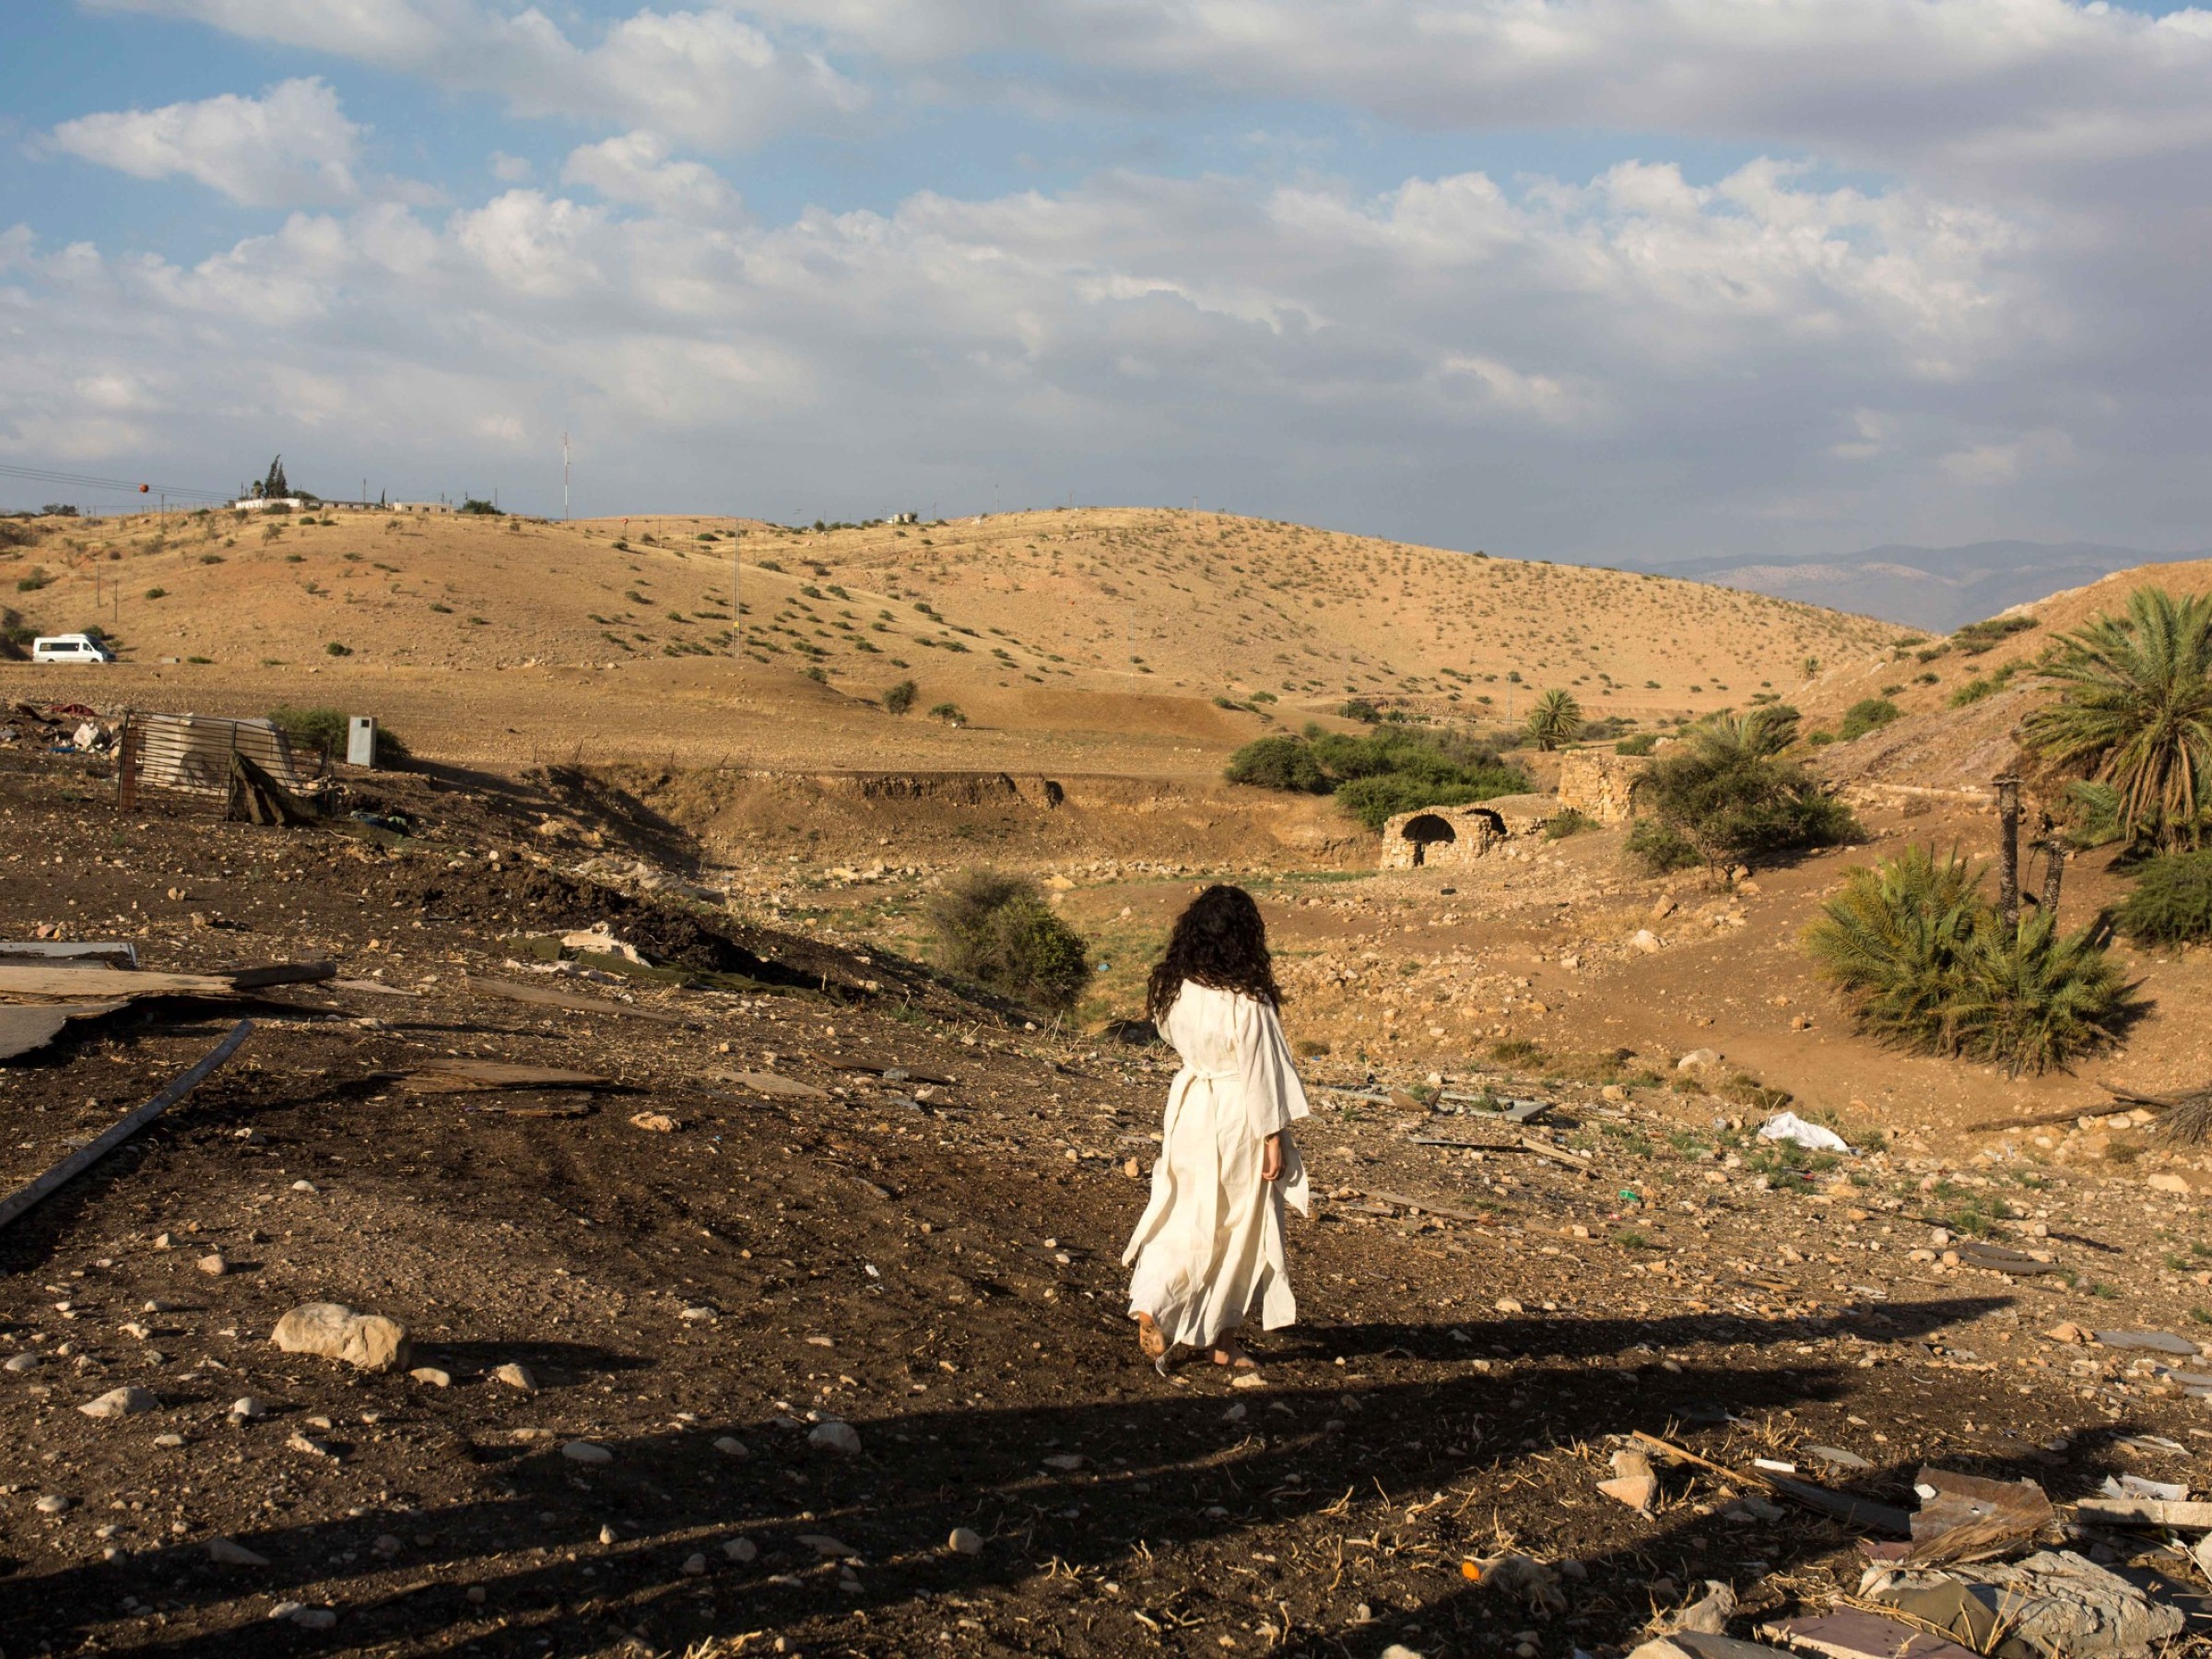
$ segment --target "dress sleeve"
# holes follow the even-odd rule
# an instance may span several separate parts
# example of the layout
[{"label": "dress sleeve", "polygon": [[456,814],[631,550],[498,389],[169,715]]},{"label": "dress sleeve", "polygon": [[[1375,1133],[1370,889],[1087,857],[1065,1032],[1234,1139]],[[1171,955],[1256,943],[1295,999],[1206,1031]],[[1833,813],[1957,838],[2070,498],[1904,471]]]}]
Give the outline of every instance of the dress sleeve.
[{"label": "dress sleeve", "polygon": [[1256,1138],[1262,1138],[1287,1129],[1292,1122],[1310,1115],[1310,1109],[1277,1012],[1264,1001],[1240,995],[1235,1000],[1235,1039],[1240,1083],[1247,1119]]}]

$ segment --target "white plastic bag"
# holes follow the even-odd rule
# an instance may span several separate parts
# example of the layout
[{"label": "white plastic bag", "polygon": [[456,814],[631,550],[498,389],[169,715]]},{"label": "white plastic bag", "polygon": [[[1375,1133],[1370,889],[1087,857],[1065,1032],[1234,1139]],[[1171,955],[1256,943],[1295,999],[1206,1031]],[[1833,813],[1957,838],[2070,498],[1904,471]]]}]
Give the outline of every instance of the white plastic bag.
[{"label": "white plastic bag", "polygon": [[1841,1137],[1825,1127],[1806,1122],[1792,1112],[1786,1111],[1771,1117],[1758,1131],[1759,1138],[1791,1142],[1807,1149],[1850,1155],[1854,1151]]}]

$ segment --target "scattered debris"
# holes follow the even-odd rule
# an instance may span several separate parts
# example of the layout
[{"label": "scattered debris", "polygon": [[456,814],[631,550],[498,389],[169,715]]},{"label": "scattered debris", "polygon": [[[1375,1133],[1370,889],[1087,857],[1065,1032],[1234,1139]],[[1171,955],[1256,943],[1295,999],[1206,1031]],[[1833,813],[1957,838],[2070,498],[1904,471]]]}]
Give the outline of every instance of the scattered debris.
[{"label": "scattered debris", "polygon": [[1810,1123],[1792,1112],[1783,1111],[1768,1119],[1758,1130],[1759,1137],[1765,1140],[1786,1141],[1809,1150],[1848,1155],[1853,1154],[1853,1148],[1836,1133],[1821,1125]]},{"label": "scattered debris", "polygon": [[2181,1607],[2154,1602],[2137,1586],[2072,1551],[2041,1551],[2014,1563],[1952,1567],[1933,1574],[1889,1567],[1870,1568],[1860,1588],[1861,1596],[1889,1607],[1975,1650],[2010,1659],[2015,1655],[2093,1659],[2094,1655],[2140,1653],[2180,1634],[2187,1620]]},{"label": "scattered debris", "polygon": [[207,1055],[128,1116],[0,1202],[0,1229],[7,1226],[63,1185],[144,1128],[181,1100],[231,1056],[254,1029],[252,1020],[241,1020]]}]

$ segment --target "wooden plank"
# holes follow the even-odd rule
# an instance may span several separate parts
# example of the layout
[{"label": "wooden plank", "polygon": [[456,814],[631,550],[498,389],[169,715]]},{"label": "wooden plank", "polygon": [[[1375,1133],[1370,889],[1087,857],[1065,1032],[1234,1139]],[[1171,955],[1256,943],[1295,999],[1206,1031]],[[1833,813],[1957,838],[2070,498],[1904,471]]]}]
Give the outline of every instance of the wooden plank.
[{"label": "wooden plank", "polygon": [[671,1026],[682,1026],[689,1023],[683,1016],[653,1008],[643,1008],[532,984],[481,977],[464,980],[465,988],[481,994],[531,1005],[579,1012],[636,1018]]},{"label": "wooden plank", "polygon": [[116,1011],[127,1005],[120,1002],[96,1003],[70,1003],[29,1005],[0,1005],[0,1062],[37,1051],[53,1039],[69,1021],[94,1018]]},{"label": "wooden plank", "polygon": [[1685,1448],[1641,1431],[1636,1431],[1632,1439],[1646,1448],[1677,1462],[1688,1463],[1736,1482],[1763,1486],[1806,1507],[1854,1525],[1901,1536],[1910,1535],[1911,1519],[1905,1511],[1833,1491],[1813,1484],[1756,1470],[1741,1471],[1712,1462]]},{"label": "wooden plank", "polygon": [[335,978],[336,967],[334,961],[321,961],[261,965],[229,971],[227,975],[233,988],[241,991],[267,988],[287,984],[318,982]]},{"label": "wooden plank", "polygon": [[123,1000],[147,995],[229,995],[234,990],[231,976],[75,967],[67,968],[0,961],[0,995],[37,997],[56,1000]]},{"label": "wooden plank", "polygon": [[1370,1191],[1366,1195],[1371,1199],[1418,1213],[1425,1213],[1461,1222],[1479,1223],[1482,1218],[1474,1213],[1432,1202],[1379,1191]]},{"label": "wooden plank", "polygon": [[714,1081],[729,1084],[754,1093],[776,1098],[814,1100],[830,1098],[830,1091],[815,1085],[772,1073],[749,1071],[724,1072],[711,1074]]},{"label": "wooden plank", "polygon": [[88,1145],[80,1148],[0,1203],[0,1228],[4,1228],[135,1135],[181,1100],[231,1056],[254,1029],[251,1020],[241,1020],[215,1049],[154,1097]]},{"label": "wooden plank", "polygon": [[817,1054],[809,1057],[830,1069],[847,1072],[881,1075],[892,1071],[902,1072],[904,1080],[943,1086],[953,1086],[955,1081],[952,1077],[921,1069],[897,1061],[878,1061],[848,1056]]},{"label": "wooden plank", "polygon": [[2170,1527],[2181,1530],[2212,1531],[2212,1502],[2167,1500],[2151,1499],[2092,1497],[2077,1500],[2074,1507],[2080,1518],[2121,1525]]},{"label": "wooden plank", "polygon": [[594,1089],[615,1087],[611,1078],[593,1073],[467,1058],[450,1057],[422,1062],[400,1074],[402,1087],[416,1092],[489,1091],[542,1088]]}]

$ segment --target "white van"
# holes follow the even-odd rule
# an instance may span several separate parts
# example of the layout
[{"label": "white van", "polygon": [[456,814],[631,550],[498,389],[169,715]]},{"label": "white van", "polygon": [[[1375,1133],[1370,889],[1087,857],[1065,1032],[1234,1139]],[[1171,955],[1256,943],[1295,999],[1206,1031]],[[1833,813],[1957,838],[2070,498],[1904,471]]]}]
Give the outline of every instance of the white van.
[{"label": "white van", "polygon": [[37,663],[112,663],[115,657],[99,642],[82,632],[34,638],[32,648],[32,662]]}]

